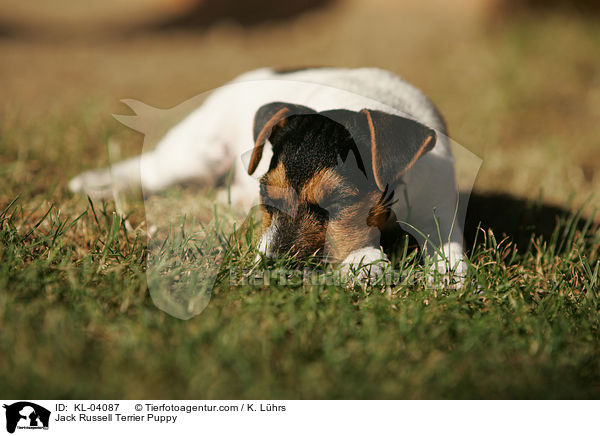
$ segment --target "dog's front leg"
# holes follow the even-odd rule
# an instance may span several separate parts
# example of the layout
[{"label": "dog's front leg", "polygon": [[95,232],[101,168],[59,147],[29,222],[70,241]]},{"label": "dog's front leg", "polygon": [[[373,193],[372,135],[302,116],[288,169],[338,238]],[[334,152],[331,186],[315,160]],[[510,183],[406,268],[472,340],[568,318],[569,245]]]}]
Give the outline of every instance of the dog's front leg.
[{"label": "dog's front leg", "polygon": [[434,269],[429,271],[428,281],[432,285],[436,280],[436,274],[444,284],[452,286],[460,286],[464,281],[467,270],[467,265],[464,258],[463,233],[461,224],[457,223],[453,209],[443,208],[441,210],[433,209],[430,214],[414,218],[409,223],[402,223],[402,227],[413,235],[417,240],[422,249],[426,259],[426,264]]},{"label": "dog's front leg", "polygon": [[[464,248],[461,234],[463,229],[456,225],[456,231],[453,230],[452,235],[449,235],[447,225],[442,226],[438,220],[436,226],[431,226],[427,232],[427,240],[421,241],[421,245],[425,254],[433,269],[429,274],[429,283],[432,284],[436,282],[436,272],[444,285],[459,286],[463,284],[467,271],[467,265],[464,258]],[[442,237],[442,242],[439,241],[438,228],[439,226]]]},{"label": "dog's front leg", "polygon": [[398,188],[397,193],[398,202],[394,206],[394,210],[403,229],[415,237],[424,252],[427,264],[433,267],[433,271],[429,271],[429,281],[432,285],[436,280],[436,275],[441,275],[442,282],[453,286],[460,286],[464,281],[468,269],[464,257],[462,219],[457,211],[458,203],[458,194],[455,185],[453,162],[449,159],[445,159],[434,156],[428,156],[416,165],[409,184]]}]

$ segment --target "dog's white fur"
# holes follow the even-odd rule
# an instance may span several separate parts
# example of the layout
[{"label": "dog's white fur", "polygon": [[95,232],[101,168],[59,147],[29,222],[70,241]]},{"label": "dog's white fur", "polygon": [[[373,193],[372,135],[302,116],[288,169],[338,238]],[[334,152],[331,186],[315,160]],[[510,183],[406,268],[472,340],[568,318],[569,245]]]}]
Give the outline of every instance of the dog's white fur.
[{"label": "dog's white fur", "polygon": [[[235,164],[235,170],[230,193],[232,204],[248,209],[259,202],[258,178],[247,174],[247,164],[253,145],[253,119],[258,108],[269,102],[280,101],[307,106],[317,111],[340,109],[359,111],[366,108],[412,118],[437,131],[437,142],[434,148],[423,156],[403,177],[404,185],[396,188],[398,200],[393,206],[393,210],[405,229],[413,234],[425,250],[429,250],[436,262],[438,271],[448,273],[451,267],[459,278],[464,272],[462,227],[454,221],[457,198],[453,160],[444,122],[434,105],[421,91],[390,72],[372,68],[352,69],[327,68],[309,69],[281,75],[267,68],[244,73],[228,84],[216,90],[195,110],[180,123],[171,129],[154,150],[113,165],[110,170],[106,169],[85,172],[70,181],[69,187],[73,192],[101,193],[110,187],[118,189],[140,185],[146,194],[158,191],[170,185],[191,180],[211,182],[222,176]],[[347,266],[371,263],[382,259],[381,247],[363,247],[349,255],[343,263]],[[260,176],[266,172],[271,158],[269,147],[265,147],[265,153],[255,174]],[[268,253],[268,230],[259,244],[259,250]]]}]

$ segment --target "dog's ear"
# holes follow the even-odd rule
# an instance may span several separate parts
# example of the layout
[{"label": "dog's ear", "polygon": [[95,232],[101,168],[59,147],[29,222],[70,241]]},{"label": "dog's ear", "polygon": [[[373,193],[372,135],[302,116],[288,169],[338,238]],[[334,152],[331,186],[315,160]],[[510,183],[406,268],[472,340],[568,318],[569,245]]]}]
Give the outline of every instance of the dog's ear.
[{"label": "dog's ear", "polygon": [[379,189],[383,191],[389,186],[393,185],[415,164],[418,159],[433,148],[437,139],[436,131],[414,120],[376,110],[362,109],[359,113],[346,110],[336,110],[321,112],[321,114],[329,117],[346,127],[363,153],[369,153],[371,161],[374,179]]},{"label": "dog's ear", "polygon": [[392,185],[415,164],[419,158],[434,147],[438,136],[434,130],[414,120],[374,110],[363,109],[360,113],[366,117],[369,133],[373,172],[376,183],[381,190],[385,189],[387,185]]},{"label": "dog's ear", "polygon": [[282,102],[274,102],[263,105],[259,108],[255,114],[253,130],[254,144],[254,148],[250,160],[248,168],[248,174],[252,175],[256,169],[262,157],[265,143],[278,129],[284,125],[286,119],[292,115],[307,114],[312,114],[316,113],[314,110],[305,106]]}]

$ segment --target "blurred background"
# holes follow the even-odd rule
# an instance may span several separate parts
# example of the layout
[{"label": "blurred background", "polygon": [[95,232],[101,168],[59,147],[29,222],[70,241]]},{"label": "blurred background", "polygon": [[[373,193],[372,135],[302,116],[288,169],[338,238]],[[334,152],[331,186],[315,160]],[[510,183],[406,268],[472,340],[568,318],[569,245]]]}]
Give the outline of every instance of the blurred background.
[{"label": "blurred background", "polygon": [[451,137],[484,160],[474,190],[495,205],[500,201],[537,201],[567,209],[576,208],[591,197],[591,206],[598,206],[600,182],[600,3],[590,0],[463,0],[450,2],[434,0],[400,2],[393,0],[298,0],[287,2],[264,0],[144,0],[89,2],[58,0],[40,2],[3,0],[0,6],[0,113],[2,122],[1,163],[22,162],[5,166],[4,175],[15,183],[6,186],[29,186],[42,192],[50,185],[65,189],[66,180],[82,169],[107,163],[106,137],[120,138],[124,155],[139,152],[142,140],[111,117],[111,113],[128,113],[118,100],[130,97],[164,109],[226,82],[246,70],[264,66],[288,67],[319,65],[350,67],[375,66],[393,71],[423,89],[440,108],[446,118]]}]

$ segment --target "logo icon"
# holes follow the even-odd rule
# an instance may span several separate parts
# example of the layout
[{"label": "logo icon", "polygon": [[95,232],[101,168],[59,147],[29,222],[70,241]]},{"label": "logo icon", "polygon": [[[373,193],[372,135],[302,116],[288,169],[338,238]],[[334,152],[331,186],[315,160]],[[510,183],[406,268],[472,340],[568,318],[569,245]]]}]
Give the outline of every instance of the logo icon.
[{"label": "logo icon", "polygon": [[7,405],[2,405],[6,410],[6,428],[9,433],[14,433],[16,428],[23,429],[48,429],[50,415],[50,411],[43,407],[31,402],[22,401]]}]

